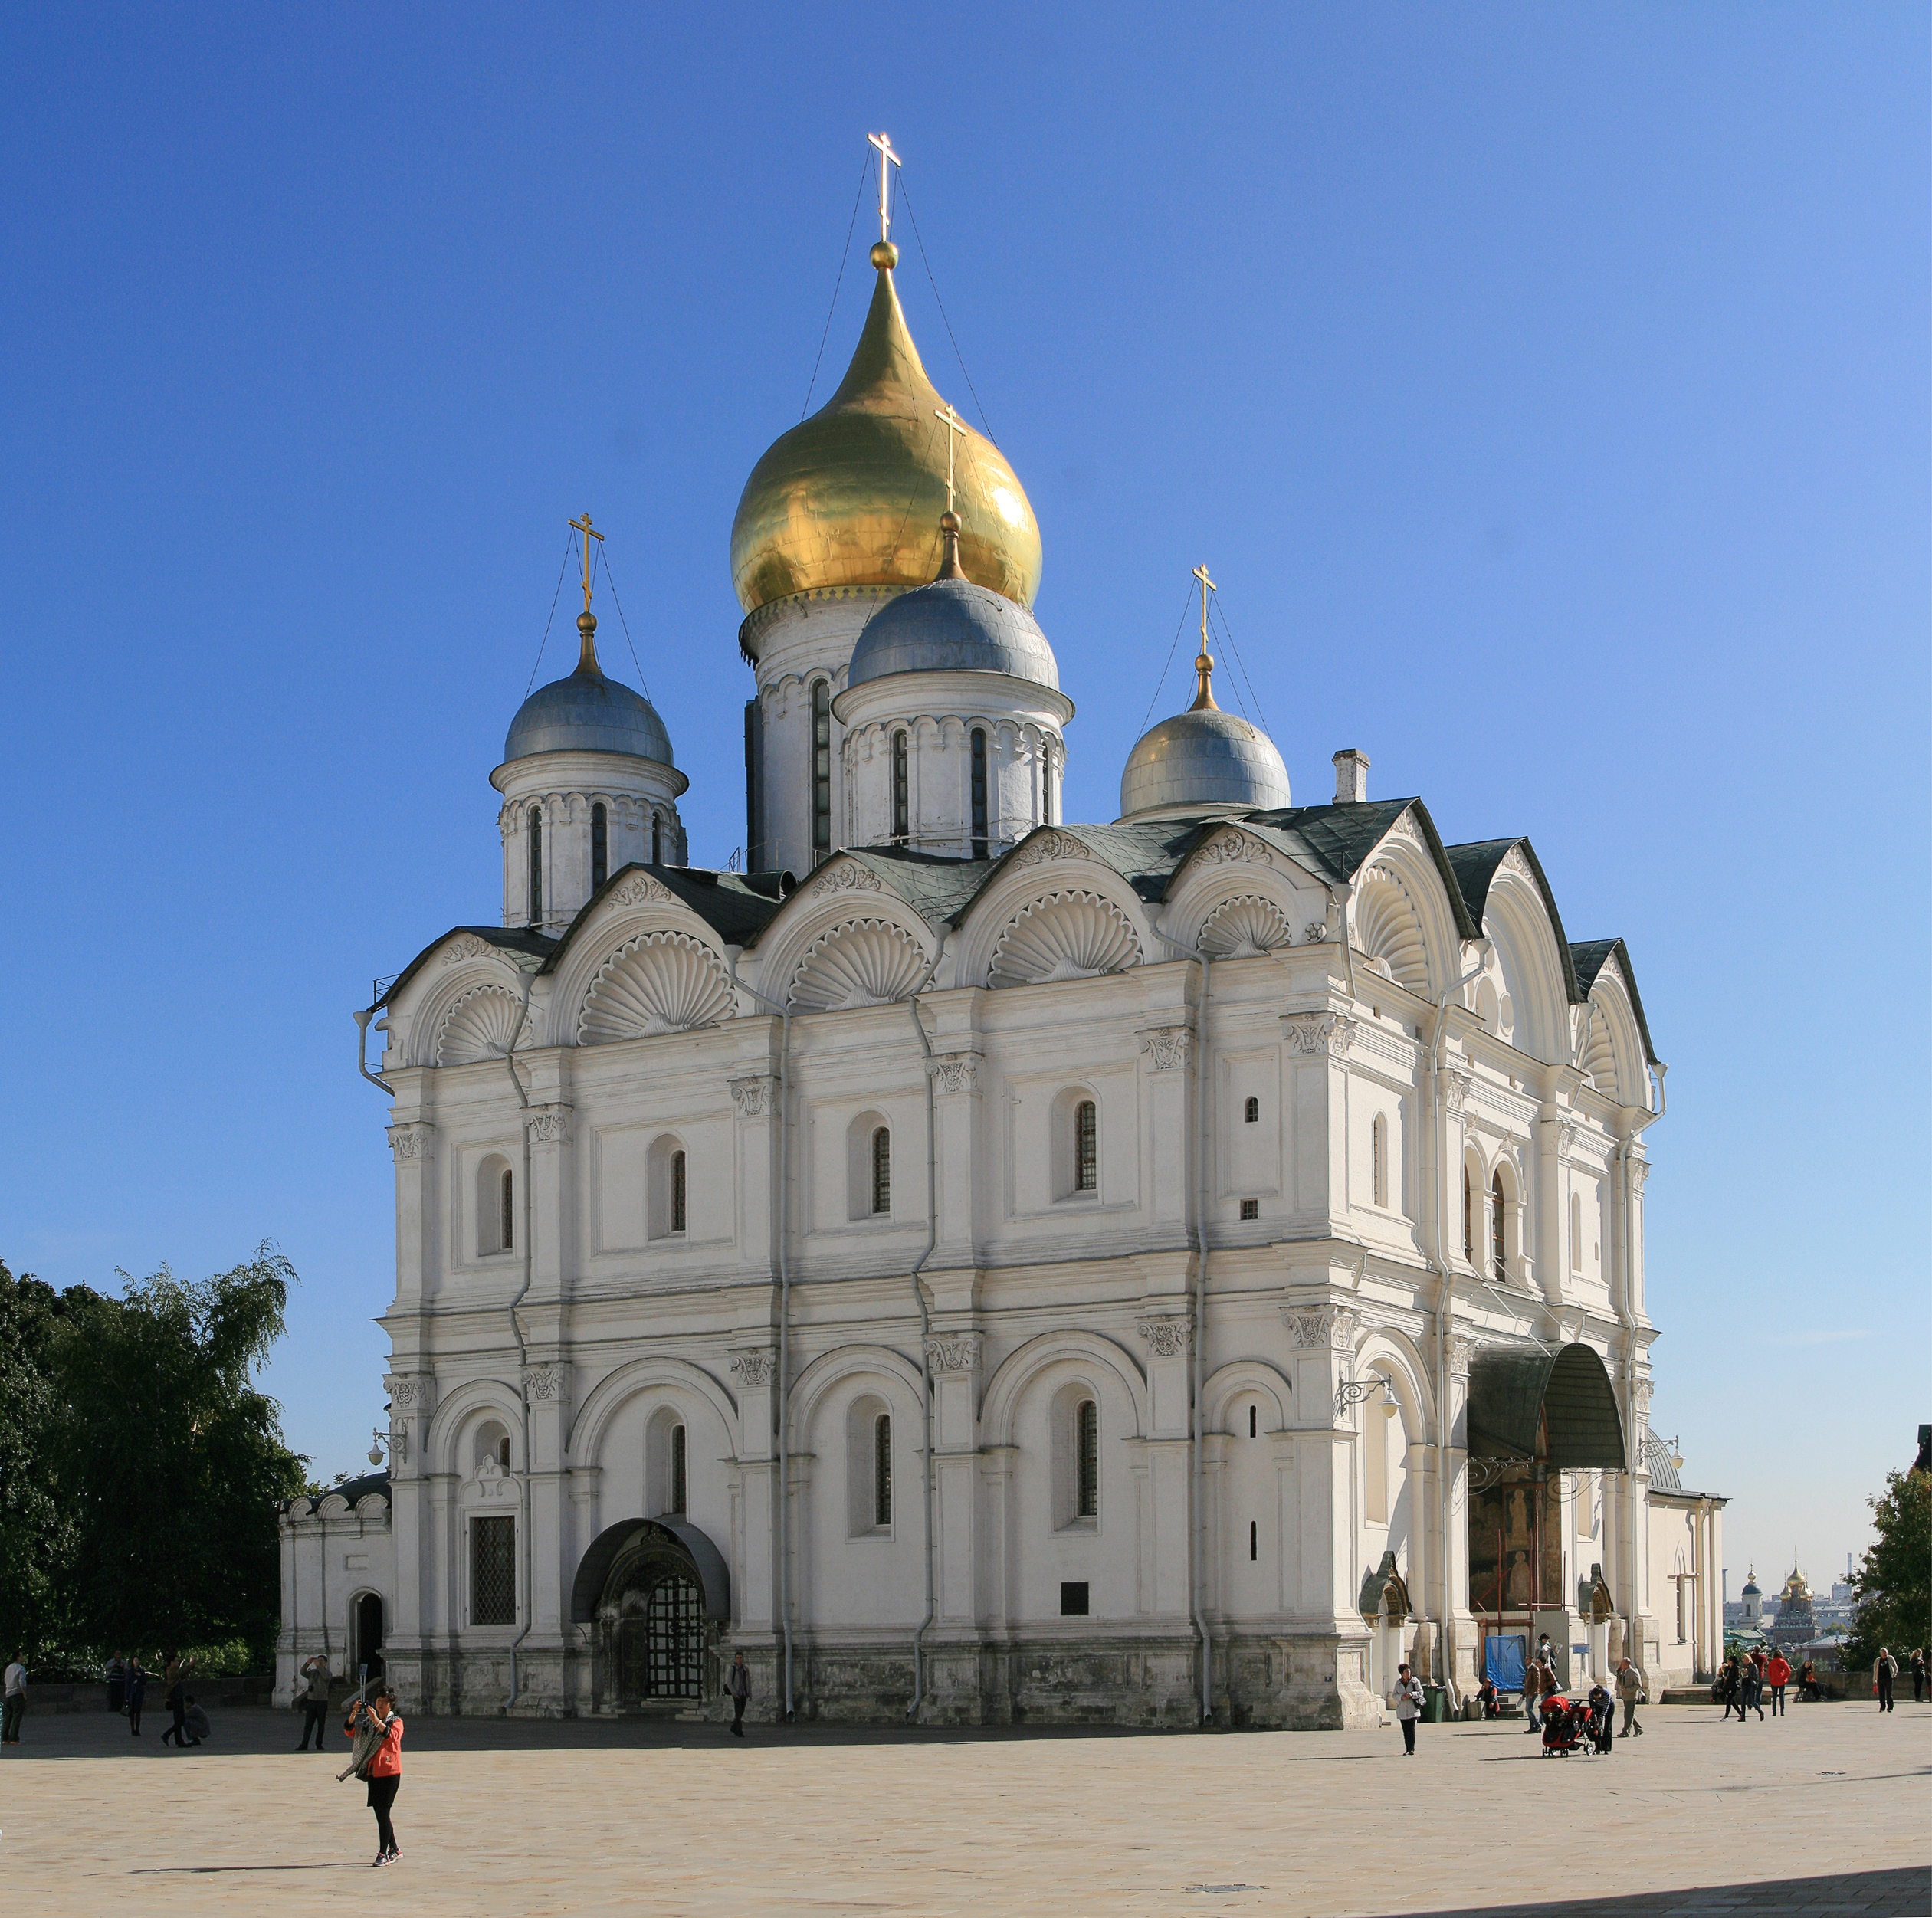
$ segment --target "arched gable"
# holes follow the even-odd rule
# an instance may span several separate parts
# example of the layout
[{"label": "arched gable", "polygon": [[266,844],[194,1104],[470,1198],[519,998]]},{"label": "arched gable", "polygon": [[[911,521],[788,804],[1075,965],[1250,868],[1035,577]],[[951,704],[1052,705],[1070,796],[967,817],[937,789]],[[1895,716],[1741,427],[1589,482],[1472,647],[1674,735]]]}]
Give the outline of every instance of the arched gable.
[{"label": "arched gable", "polygon": [[[412,1067],[461,1063],[500,1054],[516,1025],[514,1015],[523,999],[523,981],[514,952],[493,945],[473,933],[458,932],[448,936],[425,952],[386,996],[389,1038]],[[520,1042],[525,1047],[534,1043],[534,1018]]]},{"label": "arched gable", "polygon": [[1273,1408],[1274,1430],[1286,1430],[1291,1425],[1292,1390],[1291,1381],[1277,1368],[1267,1362],[1251,1359],[1232,1362],[1215,1370],[1204,1382],[1202,1398],[1203,1432],[1221,1432],[1232,1402],[1246,1395],[1255,1395]]},{"label": "arched gable", "polygon": [[923,975],[937,944],[936,929],[867,861],[837,854],[787,898],[761,936],[756,952],[759,992],[771,1000],[790,1002],[798,1012],[889,1003],[904,995]]},{"label": "arched gable", "polygon": [[1644,1040],[1629,983],[1619,962],[1612,956],[1599,969],[1589,991],[1579,1066],[1601,1096],[1622,1107],[1648,1107],[1649,1100]]},{"label": "arched gable", "polygon": [[425,1464],[431,1471],[467,1477],[468,1473],[457,1463],[456,1441],[480,1416],[491,1414],[503,1421],[515,1447],[520,1448],[523,1408],[516,1389],[499,1379],[473,1379],[456,1387],[437,1402],[424,1443]]},{"label": "arched gable", "polygon": [[1150,1418],[1150,1402],[1144,1374],[1127,1349],[1115,1342],[1085,1331],[1044,1333],[1026,1342],[1003,1360],[988,1383],[982,1405],[982,1428],[989,1444],[1012,1444],[1013,1418],[1020,1396],[1032,1382],[1050,1370],[1072,1362],[1111,1373],[1126,1391],[1134,1410],[1136,1438],[1144,1434]]},{"label": "arched gable", "polygon": [[1568,1058],[1572,972],[1553,907],[1525,855],[1527,841],[1512,847],[1498,865],[1486,888],[1484,929],[1492,941],[1514,1015],[1511,1042],[1516,1049],[1547,1064],[1565,1063]]},{"label": "arched gable", "polygon": [[1150,913],[1129,880],[1085,842],[1063,828],[1038,828],[1005,857],[993,877],[962,912],[955,952],[944,970],[960,986],[1038,982],[1055,977],[1094,976],[1124,970],[1165,952],[1151,934]]},{"label": "arched gable", "polygon": [[1433,1429],[1435,1399],[1428,1363],[1407,1336],[1390,1327],[1372,1327],[1358,1340],[1354,1356],[1355,1376],[1359,1382],[1371,1370],[1386,1377],[1401,1408],[1405,1431],[1412,1441],[1422,1440]]},{"label": "arched gable", "polygon": [[1205,831],[1168,887],[1162,918],[1169,937],[1186,948],[1207,951],[1215,958],[1250,957],[1307,940],[1311,925],[1325,932],[1328,896],[1325,884],[1282,848],[1232,821],[1222,821]]},{"label": "arched gable", "polygon": [[866,1343],[840,1346],[816,1358],[797,1376],[790,1394],[795,1431],[801,1447],[806,1444],[825,1397],[837,1385],[855,1376],[869,1379],[888,1389],[887,1395],[895,1411],[913,1421],[905,1428],[916,1451],[923,1451],[924,1443],[921,1382],[918,1368],[902,1354],[884,1346]]},{"label": "arched gable", "polygon": [[1431,828],[1415,805],[1400,813],[1355,872],[1348,914],[1352,943],[1375,970],[1422,998],[1432,998],[1457,975],[1462,940],[1459,895],[1451,895]]},{"label": "arched gable", "polygon": [[740,1429],[737,1406],[727,1390],[705,1370],[687,1361],[660,1354],[622,1364],[605,1375],[588,1394],[576,1413],[565,1444],[566,1457],[574,1464],[598,1464],[605,1432],[615,1415],[635,1396],[658,1387],[684,1391],[710,1407],[717,1417],[727,1445],[737,1451]]}]

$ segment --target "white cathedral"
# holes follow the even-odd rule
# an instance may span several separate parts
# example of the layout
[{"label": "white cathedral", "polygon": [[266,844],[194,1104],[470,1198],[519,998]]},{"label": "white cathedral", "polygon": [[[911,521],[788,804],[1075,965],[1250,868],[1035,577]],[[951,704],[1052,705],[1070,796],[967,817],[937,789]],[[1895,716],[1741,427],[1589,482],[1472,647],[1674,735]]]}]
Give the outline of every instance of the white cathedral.
[{"label": "white cathedral", "polygon": [[1195,700],[1132,747],[1112,823],[1061,819],[1069,698],[1032,613],[1042,546],[1019,479],[936,392],[906,327],[888,239],[851,368],[828,405],[774,443],[748,478],[730,536],[747,702],[748,870],[691,867],[677,804],[687,785],[659,713],[599,668],[587,592],[579,664],[516,712],[499,767],[501,920],[435,939],[358,1019],[379,1033],[396,1189],[385,1469],[284,1510],[281,1687],[318,1650],[344,1675],[383,1668],[412,1710],[714,1715],[734,1651],[752,1668],[753,1717],[1321,1727],[1373,1723],[1403,1656],[1458,1704],[1546,1631],[1570,1677],[1632,1648],[1657,1684],[1712,1662],[1720,1500],[1653,1483],[1642,1198],[1663,1082],[1623,942],[1570,943],[1530,842],[1514,834],[1445,846],[1421,799],[1369,798],[1366,756],[1337,752],[1333,797],[1297,806],[1274,743],[1214,702],[1205,631]]}]

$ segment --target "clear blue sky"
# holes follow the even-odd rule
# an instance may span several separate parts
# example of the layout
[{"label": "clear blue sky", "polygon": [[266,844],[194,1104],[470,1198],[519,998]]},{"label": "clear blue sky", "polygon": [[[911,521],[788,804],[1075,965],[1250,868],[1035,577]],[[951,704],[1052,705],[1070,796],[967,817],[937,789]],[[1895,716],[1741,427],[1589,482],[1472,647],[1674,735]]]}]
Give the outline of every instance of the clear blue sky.
[{"label": "clear blue sky", "polygon": [[[320,1473],[356,1464],[377,1413],[393,1224],[382,1100],[353,1074],[349,1011],[443,929],[500,910],[494,764],[536,659],[571,513],[596,516],[645,673],[694,785],[684,805],[695,861],[720,863],[743,838],[740,664],[726,544],[743,476],[805,401],[871,128],[890,129],[971,383],[1036,507],[1047,556],[1038,611],[1074,698],[1068,816],[1108,818],[1198,561],[1208,559],[1299,799],[1324,797],[1337,746],[1369,752],[1376,794],[1421,793],[1447,838],[1531,834],[1573,938],[1625,936],[1671,1084],[1648,1195],[1658,1430],[1680,1434],[1694,1485],[1730,1493],[1727,1562],[1829,1574],[1866,1536],[1863,1496],[1910,1452],[1926,1396],[1928,556],[1928,17],[1923,6],[1189,10],[1171,27],[1117,10],[458,8],[7,8],[0,18],[0,630],[11,821],[0,874],[15,908],[0,1034],[9,1105],[0,1255],[61,1285],[169,1262],[198,1276],[274,1236],[303,1277],[271,1386]],[[907,313],[940,389],[977,415],[905,222]],[[816,392],[843,370],[866,295],[862,212]],[[1183,701],[1183,653],[1157,710]]]}]

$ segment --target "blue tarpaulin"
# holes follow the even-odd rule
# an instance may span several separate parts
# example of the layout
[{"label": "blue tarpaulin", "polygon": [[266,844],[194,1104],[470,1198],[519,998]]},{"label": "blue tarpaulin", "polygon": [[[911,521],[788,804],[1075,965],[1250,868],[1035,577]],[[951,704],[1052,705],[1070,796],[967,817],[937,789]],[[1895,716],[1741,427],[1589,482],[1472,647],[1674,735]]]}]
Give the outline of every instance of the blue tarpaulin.
[{"label": "blue tarpaulin", "polygon": [[1498,1691],[1520,1692],[1524,1688],[1526,1665],[1526,1640],[1521,1636],[1491,1636],[1485,1641],[1485,1667],[1488,1680]]}]

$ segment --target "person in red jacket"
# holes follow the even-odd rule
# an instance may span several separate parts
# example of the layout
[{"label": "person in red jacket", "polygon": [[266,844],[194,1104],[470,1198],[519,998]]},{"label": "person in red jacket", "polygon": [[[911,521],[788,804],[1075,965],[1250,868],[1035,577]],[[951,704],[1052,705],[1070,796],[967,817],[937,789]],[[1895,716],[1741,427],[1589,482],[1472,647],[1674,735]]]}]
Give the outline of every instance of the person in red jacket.
[{"label": "person in red jacket", "polygon": [[1791,1667],[1780,1650],[1774,1651],[1766,1667],[1765,1678],[1770,1689],[1771,1712],[1773,1716],[1785,1716],[1785,1688],[1791,1680]]},{"label": "person in red jacket", "polygon": [[400,1786],[400,1746],[405,1728],[402,1717],[395,1711],[394,1696],[386,1684],[378,1684],[367,1703],[357,1703],[345,1728],[352,1736],[359,1729],[371,1729],[381,1736],[367,1762],[368,1802],[374,1813],[378,1826],[379,1849],[372,1866],[380,1868],[400,1857],[389,1814]]}]

